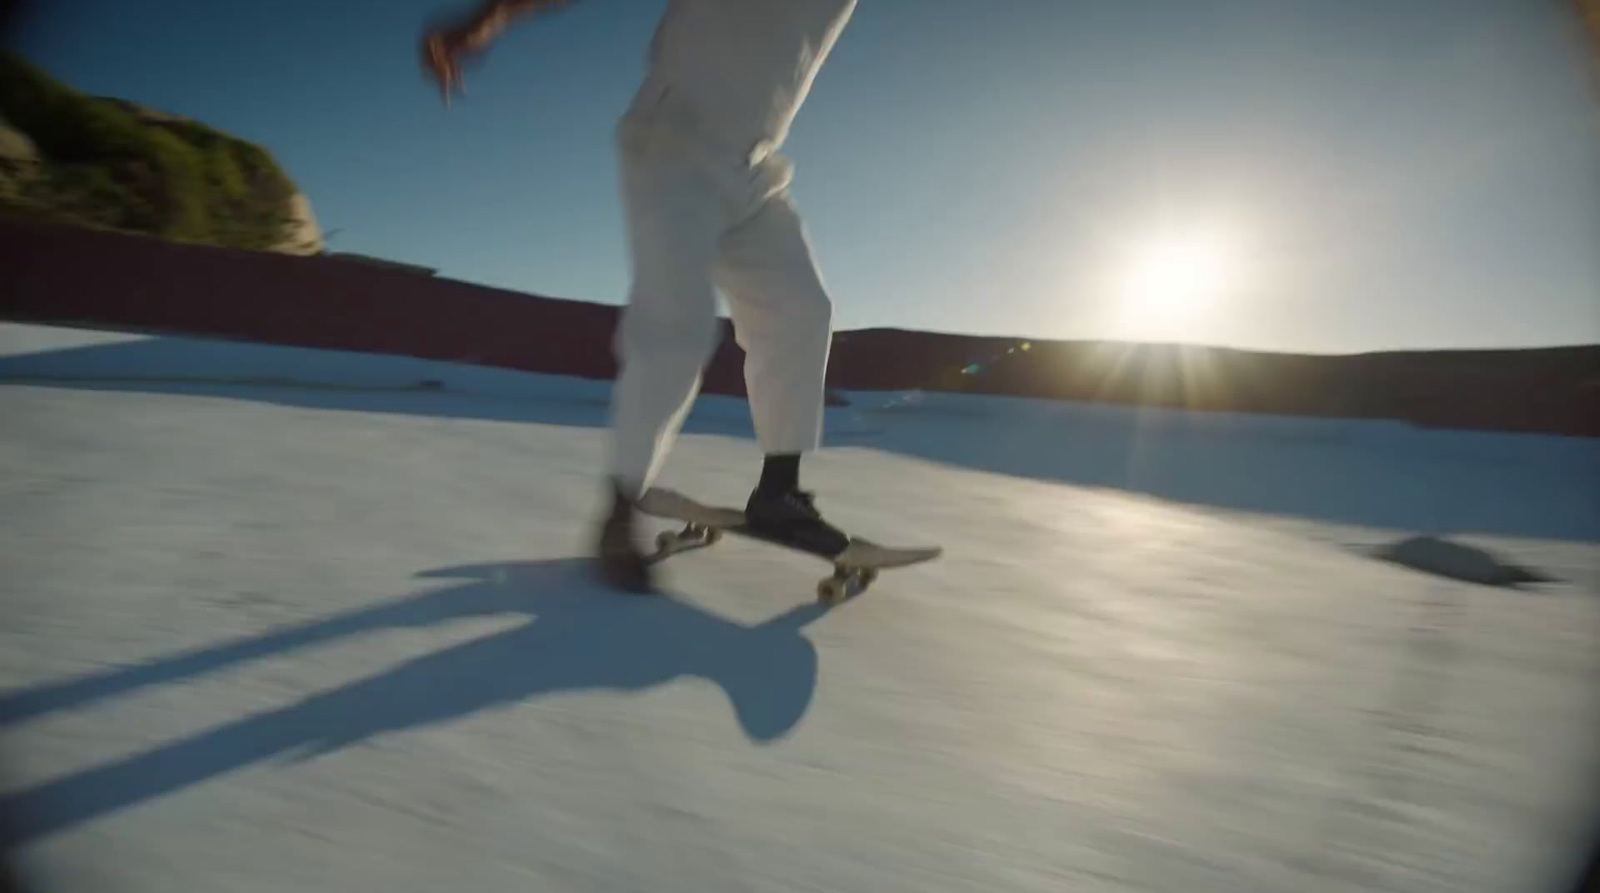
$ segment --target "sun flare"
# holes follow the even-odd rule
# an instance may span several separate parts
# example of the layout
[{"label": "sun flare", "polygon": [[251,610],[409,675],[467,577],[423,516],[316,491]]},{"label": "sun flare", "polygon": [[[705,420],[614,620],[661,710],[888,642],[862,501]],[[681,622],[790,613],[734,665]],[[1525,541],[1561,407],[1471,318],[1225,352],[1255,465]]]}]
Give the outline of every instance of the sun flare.
[{"label": "sun flare", "polygon": [[1204,314],[1236,284],[1239,274],[1237,257],[1232,245],[1219,234],[1208,232],[1178,232],[1165,234],[1131,246],[1119,267],[1121,272],[1118,300],[1127,323],[1143,327],[1164,327],[1198,318]]}]

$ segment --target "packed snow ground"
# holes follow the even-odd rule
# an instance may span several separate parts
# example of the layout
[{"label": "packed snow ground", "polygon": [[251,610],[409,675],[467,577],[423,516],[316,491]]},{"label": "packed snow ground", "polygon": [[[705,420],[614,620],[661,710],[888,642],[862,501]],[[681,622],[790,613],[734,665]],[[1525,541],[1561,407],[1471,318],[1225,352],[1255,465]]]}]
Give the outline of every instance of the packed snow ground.
[{"label": "packed snow ground", "polygon": [[[1586,837],[1600,750],[1600,621],[1593,505],[1572,491],[1594,480],[1592,442],[1417,432],[1353,423],[1192,417],[1006,401],[879,395],[834,412],[833,444],[805,469],[823,507],[846,527],[889,542],[945,546],[939,562],[885,574],[866,596],[826,613],[811,600],[820,562],[735,539],[666,564],[668,598],[608,594],[588,579],[581,560],[600,497],[605,385],[414,361],[0,325],[0,819],[17,859],[45,890],[1219,891],[1528,891],[1559,880]],[[740,500],[759,460],[738,401],[704,400],[665,481],[711,499]],[[1457,532],[1559,581],[1518,590],[1459,584],[1372,560],[1363,548],[1412,531]],[[1230,449],[1294,492],[1195,480],[1228,463]],[[1109,475],[1124,434],[1141,450]]]},{"label": "packed snow ground", "polygon": [[[853,406],[829,410],[828,445],[862,447],[1014,476],[1133,491],[1196,506],[1386,530],[1600,542],[1600,440],[1422,429],[1402,423],[1162,411],[1026,399],[924,393],[850,393]],[[605,425],[609,383],[406,358],[174,338],[156,338],[0,324],[0,381],[171,394],[222,394],[283,405],[593,427]],[[707,396],[695,406],[690,431],[748,437],[753,433],[744,401]]]}]

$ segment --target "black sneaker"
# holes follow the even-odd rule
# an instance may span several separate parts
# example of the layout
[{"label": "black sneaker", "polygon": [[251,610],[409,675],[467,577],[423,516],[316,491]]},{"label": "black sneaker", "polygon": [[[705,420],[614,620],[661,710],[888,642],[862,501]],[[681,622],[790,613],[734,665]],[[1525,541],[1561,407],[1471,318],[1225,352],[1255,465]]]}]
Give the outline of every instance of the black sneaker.
[{"label": "black sneaker", "polygon": [[812,494],[806,491],[794,490],[777,493],[764,493],[758,489],[750,496],[745,509],[746,526],[754,533],[771,540],[828,557],[839,555],[850,545],[850,537],[825,521],[815,507]]},{"label": "black sneaker", "polygon": [[640,594],[648,594],[654,591],[651,571],[644,552],[637,547],[635,525],[636,512],[632,503],[613,486],[613,503],[609,514],[601,524],[595,556],[597,574],[608,584],[623,591]]}]

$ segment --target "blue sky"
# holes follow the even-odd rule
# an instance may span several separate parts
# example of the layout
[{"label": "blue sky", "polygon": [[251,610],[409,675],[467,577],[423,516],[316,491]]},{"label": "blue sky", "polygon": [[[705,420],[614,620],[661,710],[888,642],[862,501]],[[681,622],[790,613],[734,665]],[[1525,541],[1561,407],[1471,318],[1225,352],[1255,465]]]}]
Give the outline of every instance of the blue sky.
[{"label": "blue sky", "polygon": [[[844,329],[879,325],[1046,338],[1177,340],[1276,350],[1335,352],[1396,348],[1540,345],[1600,341],[1600,120],[1584,45],[1567,4],[1553,0],[1402,0],[1362,3],[1286,0],[1131,3],[1126,0],[862,0],[785,149],[798,165],[797,191]],[[27,25],[20,48],[73,86],[189,115],[268,146],[311,199],[332,247],[438,266],[444,275],[548,295],[621,303],[628,283],[610,135],[637,82],[662,0],[588,0],[511,32],[468,79],[468,97],[447,112],[419,76],[414,47],[424,19],[450,7],[428,0],[57,0]]]}]

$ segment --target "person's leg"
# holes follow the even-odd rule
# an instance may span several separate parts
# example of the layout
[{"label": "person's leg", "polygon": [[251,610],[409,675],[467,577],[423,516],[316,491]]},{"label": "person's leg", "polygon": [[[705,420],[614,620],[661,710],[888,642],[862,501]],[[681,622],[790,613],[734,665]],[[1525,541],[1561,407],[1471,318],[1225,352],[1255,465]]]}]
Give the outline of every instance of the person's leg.
[{"label": "person's leg", "polygon": [[711,275],[721,228],[720,209],[713,193],[693,174],[649,158],[624,159],[623,185],[633,272],[627,307],[623,311],[613,343],[620,367],[612,398],[611,473],[628,498],[636,498],[651,485],[699,389],[703,368],[716,344],[716,294]]},{"label": "person's leg", "polygon": [[759,443],[765,454],[800,454],[815,450],[821,440],[825,374],[830,345],[832,302],[815,264],[804,225],[785,191],[768,199],[755,214],[723,235],[714,271],[715,281],[727,298],[738,342],[746,353],[744,373]]},{"label": "person's leg", "polygon": [[602,574],[616,586],[635,591],[649,591],[652,582],[634,533],[634,503],[651,485],[675,438],[699,388],[703,369],[716,342],[716,293],[710,274],[722,228],[722,213],[715,194],[702,177],[654,149],[650,135],[625,130],[622,142],[622,185],[633,270],[628,303],[622,313],[613,343],[621,369],[613,389],[609,467],[613,491],[610,510],[601,528],[597,550]]},{"label": "person's leg", "polygon": [[830,344],[832,303],[813,258],[804,225],[785,190],[768,197],[757,212],[722,236],[714,279],[727,297],[738,343],[746,351],[745,378],[758,439],[766,459],[762,477],[745,510],[751,526],[819,548],[838,552],[848,543],[844,535],[822,521],[798,482],[799,457],[819,447],[823,421],[824,381]]}]

